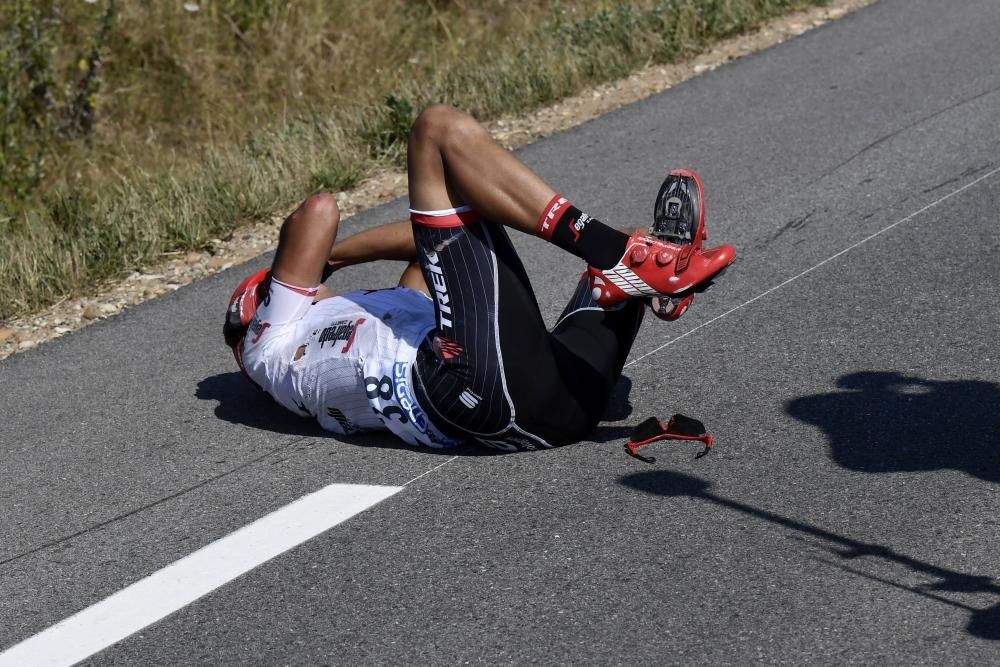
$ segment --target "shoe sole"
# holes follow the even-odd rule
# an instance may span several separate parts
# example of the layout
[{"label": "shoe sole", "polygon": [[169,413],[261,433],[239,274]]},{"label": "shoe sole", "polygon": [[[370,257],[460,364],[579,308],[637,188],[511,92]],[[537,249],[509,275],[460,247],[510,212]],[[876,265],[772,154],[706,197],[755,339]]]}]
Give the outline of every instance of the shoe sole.
[{"label": "shoe sole", "polygon": [[[663,194],[664,183],[672,176],[688,178],[694,181],[696,186],[699,212],[692,231],[692,239],[691,243],[696,249],[701,247],[705,237],[706,201],[703,185],[697,172],[692,169],[682,168],[670,171],[662,184],[656,198],[657,204]],[[656,212],[656,207],[654,204],[654,222],[647,232],[652,236],[665,240],[654,233]]]}]

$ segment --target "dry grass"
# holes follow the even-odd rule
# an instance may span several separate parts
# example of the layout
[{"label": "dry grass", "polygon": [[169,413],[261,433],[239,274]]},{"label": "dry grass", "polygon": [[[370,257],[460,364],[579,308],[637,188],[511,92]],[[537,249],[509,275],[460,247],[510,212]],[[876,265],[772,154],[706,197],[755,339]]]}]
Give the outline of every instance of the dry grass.
[{"label": "dry grass", "polygon": [[[702,49],[713,40],[746,30],[788,9],[824,3],[805,0],[650,0],[628,3],[606,0],[566,3],[543,0],[451,0],[350,2],[339,0],[202,0],[197,11],[186,11],[181,2],[120,3],[90,80],[94,123],[88,132],[49,131],[36,137],[44,160],[41,178],[27,194],[8,192],[0,209],[0,270],[7,279],[0,286],[0,322],[139,267],[169,251],[197,248],[248,220],[266,218],[312,190],[348,188],[383,162],[400,160],[413,111],[430,102],[453,103],[484,119],[535,108],[599,82],[615,79],[651,62],[669,62]],[[90,53],[109,0],[93,4],[50,1],[57,16],[41,37],[54,45],[53,77],[51,109],[72,109],[81,56]]]}]

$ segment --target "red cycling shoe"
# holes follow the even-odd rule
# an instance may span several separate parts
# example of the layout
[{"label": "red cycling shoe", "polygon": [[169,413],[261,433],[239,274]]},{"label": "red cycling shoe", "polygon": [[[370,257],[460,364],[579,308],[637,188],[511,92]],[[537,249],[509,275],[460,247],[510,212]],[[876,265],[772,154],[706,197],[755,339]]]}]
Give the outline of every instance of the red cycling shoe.
[{"label": "red cycling shoe", "polygon": [[594,299],[602,306],[610,306],[630,299],[651,297],[650,306],[659,318],[671,320],[679,318],[693,301],[694,293],[706,289],[717,276],[735,260],[735,249],[727,244],[712,248],[702,248],[706,236],[704,194],[700,179],[693,170],[681,169],[670,173],[661,186],[654,208],[654,222],[649,235],[637,233],[630,238],[623,256],[614,267],[604,270],[587,267]]},{"label": "red cycling shoe", "polygon": [[727,244],[708,249],[697,248],[692,245],[681,246],[637,233],[630,239],[622,259],[612,268],[603,270],[590,266],[587,271],[595,300],[602,306],[610,306],[631,299],[653,297],[685,298],[707,287],[709,283],[735,260],[735,249]]}]

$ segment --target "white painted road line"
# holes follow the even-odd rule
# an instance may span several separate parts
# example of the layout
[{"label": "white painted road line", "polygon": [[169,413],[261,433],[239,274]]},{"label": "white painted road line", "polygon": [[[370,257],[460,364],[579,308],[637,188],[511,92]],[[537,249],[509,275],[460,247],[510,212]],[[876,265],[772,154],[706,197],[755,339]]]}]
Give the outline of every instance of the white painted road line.
[{"label": "white painted road line", "polygon": [[748,300],[676,337],[646,353],[626,363],[624,367],[630,366],[658,352],[703,328],[751,304],[781,288],[816,270],[837,258],[863,245],[869,241],[900,225],[905,223],[1000,172],[1000,166],[947,194],[916,211],[849,246],[809,268],[785,280]]},{"label": "white painted road line", "polygon": [[415,477],[407,482],[403,484],[404,487],[410,484],[435,471],[444,466],[449,464],[460,457],[457,456],[452,456],[452,457],[440,464],[434,467]]},{"label": "white painted road line", "polygon": [[383,500],[401,491],[404,487],[332,484],[279,509],[139,581],[45,630],[0,653],[0,667],[24,667],[38,665],[72,665],[158,621],[254,568],[324,532]]}]

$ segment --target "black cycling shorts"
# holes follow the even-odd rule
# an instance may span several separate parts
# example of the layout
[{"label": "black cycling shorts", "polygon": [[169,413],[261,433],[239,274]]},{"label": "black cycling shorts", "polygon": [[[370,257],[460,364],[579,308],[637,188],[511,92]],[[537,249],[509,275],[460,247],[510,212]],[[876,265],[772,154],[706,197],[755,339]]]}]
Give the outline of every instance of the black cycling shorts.
[{"label": "black cycling shorts", "polygon": [[434,300],[437,326],[419,348],[414,366],[415,399],[444,433],[507,450],[560,446],[586,438],[601,419],[642,320],[644,306],[635,300],[615,309],[603,309],[595,304],[587,281],[583,279],[552,331],[545,326],[526,272],[503,226],[479,218],[473,210],[463,209],[428,212],[411,211],[414,236],[423,274]]}]

